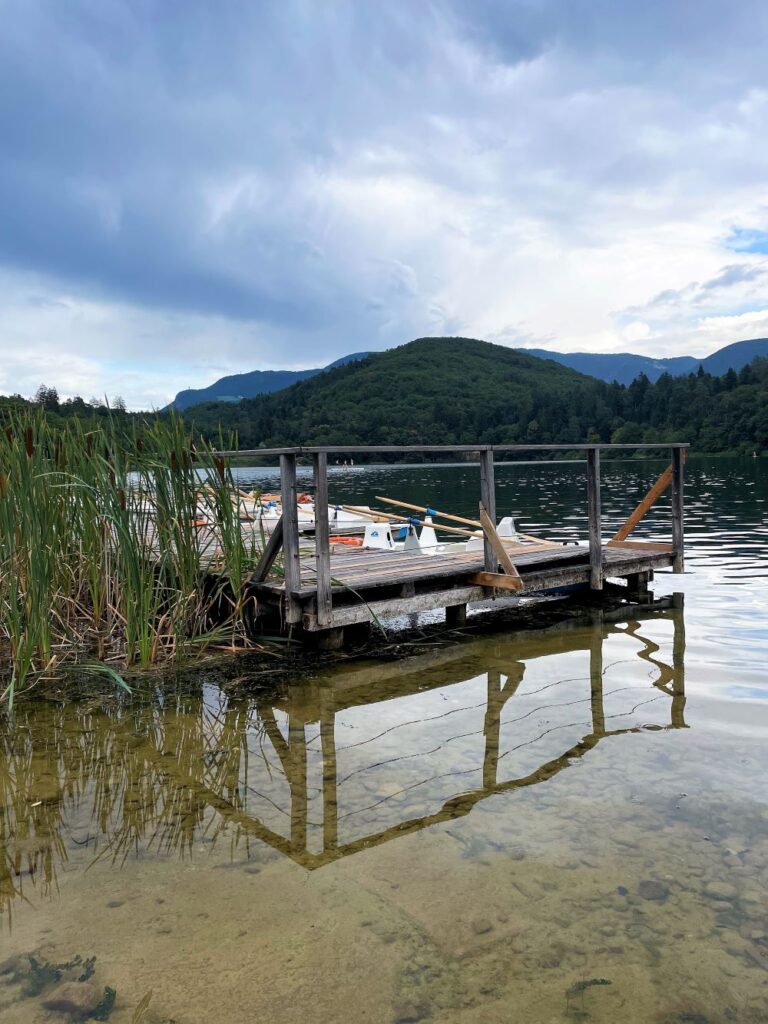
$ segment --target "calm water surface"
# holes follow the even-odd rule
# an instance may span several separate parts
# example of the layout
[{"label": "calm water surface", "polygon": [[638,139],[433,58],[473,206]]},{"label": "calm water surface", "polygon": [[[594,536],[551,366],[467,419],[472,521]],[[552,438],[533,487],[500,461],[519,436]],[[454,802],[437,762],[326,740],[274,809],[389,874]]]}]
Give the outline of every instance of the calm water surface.
[{"label": "calm water surface", "polygon": [[[575,613],[555,627],[497,632],[457,644],[433,642],[404,662],[353,661],[272,687],[265,675],[224,691],[206,679],[164,690],[150,685],[130,698],[106,694],[66,703],[19,701],[12,721],[0,721],[0,976],[0,1020],[11,1024],[72,1019],[46,1007],[59,975],[97,1002],[108,986],[117,993],[109,1019],[116,1022],[449,1022],[651,1022],[689,1024],[768,1021],[768,466],[763,460],[690,460],[687,469],[688,551],[686,575],[657,574],[651,606]],[[583,465],[498,467],[498,514],[514,514],[522,530],[566,538],[585,535]],[[472,514],[478,497],[475,467],[332,469],[331,492],[338,500],[367,502],[380,493]],[[604,503],[608,529],[625,518],[663,463],[604,465]],[[638,534],[669,538],[668,510],[662,503]],[[274,487],[274,473],[241,470],[243,482]]]}]

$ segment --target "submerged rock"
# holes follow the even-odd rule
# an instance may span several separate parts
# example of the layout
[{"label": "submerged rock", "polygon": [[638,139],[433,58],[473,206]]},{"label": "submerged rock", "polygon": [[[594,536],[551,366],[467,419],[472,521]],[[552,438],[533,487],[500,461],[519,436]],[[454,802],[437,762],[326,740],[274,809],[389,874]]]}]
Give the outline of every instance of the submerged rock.
[{"label": "submerged rock", "polygon": [[415,1024],[420,1021],[427,1019],[431,1014],[429,1006],[424,1002],[417,1003],[405,1002],[395,1006],[393,1020],[394,1024]]},{"label": "submerged rock", "polygon": [[706,884],[706,894],[711,898],[717,900],[732,900],[737,897],[738,891],[734,885],[726,882],[713,881]]},{"label": "submerged rock", "polygon": [[102,996],[94,984],[87,982],[64,982],[57,986],[42,1003],[44,1009],[65,1013],[76,1019],[84,1019],[93,1013],[99,1005]]},{"label": "submerged rock", "polygon": [[663,883],[653,880],[644,880],[639,883],[638,890],[638,895],[645,900],[663,902],[669,897],[669,890]]}]

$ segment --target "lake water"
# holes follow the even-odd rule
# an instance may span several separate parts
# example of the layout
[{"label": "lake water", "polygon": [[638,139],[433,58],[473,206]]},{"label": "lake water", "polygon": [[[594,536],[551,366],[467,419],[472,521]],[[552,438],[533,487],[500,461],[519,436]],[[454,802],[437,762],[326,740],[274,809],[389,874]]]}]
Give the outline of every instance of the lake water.
[{"label": "lake water", "polygon": [[[73,1016],[44,1007],[63,982],[88,1011],[113,988],[96,1013],[115,1022],[267,1022],[271,1024],[432,1021],[459,1024],[566,1022],[693,1024],[768,1021],[768,465],[762,460],[690,460],[687,469],[687,572],[656,574],[653,603],[637,608],[578,608],[547,627],[510,631],[509,622],[458,643],[421,633],[406,660],[351,659],[272,686],[268,670],[223,688],[210,676],[163,687],[149,683],[130,697],[106,691],[71,700],[19,699],[11,721],[0,720],[0,962],[0,1020],[5,1024],[65,1021]],[[566,539],[586,534],[583,464],[499,466],[498,514],[514,514],[521,529]],[[331,469],[332,497],[360,504],[383,494],[472,515],[477,507],[478,469],[465,466]],[[620,523],[664,465],[631,462],[603,465],[606,532]],[[668,505],[659,504],[637,535],[670,538]],[[241,470],[241,481],[273,488],[275,474]]]}]

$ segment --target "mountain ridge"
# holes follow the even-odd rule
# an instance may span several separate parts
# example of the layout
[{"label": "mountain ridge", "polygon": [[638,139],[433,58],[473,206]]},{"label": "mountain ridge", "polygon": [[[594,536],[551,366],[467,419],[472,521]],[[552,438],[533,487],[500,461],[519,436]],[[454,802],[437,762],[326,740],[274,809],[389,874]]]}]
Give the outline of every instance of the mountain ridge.
[{"label": "mountain ridge", "polygon": [[340,358],[326,366],[304,370],[257,370],[224,376],[205,388],[181,390],[167,407],[182,411],[197,405],[212,401],[236,402],[262,394],[269,394],[283,389],[295,383],[349,362],[365,358],[370,353],[358,352]]},{"label": "mountain ridge", "polygon": [[619,444],[689,441],[703,451],[746,452],[768,448],[768,358],[754,360],[738,371],[716,376],[705,371],[675,376],[664,374],[654,383],[642,375],[628,386],[601,381],[550,360],[472,338],[421,338],[396,348],[370,355],[301,381],[284,390],[232,403],[211,403],[195,407],[187,418],[192,430],[214,440],[224,432],[242,450],[300,445],[345,446],[353,445],[560,444],[609,442]]},{"label": "mountain ridge", "polygon": [[755,358],[768,356],[768,338],[742,340],[730,344],[703,358],[689,356],[653,357],[630,353],[563,353],[540,349],[520,349],[540,358],[550,359],[577,371],[610,383],[614,381],[627,386],[643,372],[654,383],[664,372],[677,376],[697,371],[701,365],[705,372],[719,376],[731,369],[737,372]]},{"label": "mountain ridge", "polygon": [[[554,362],[598,380],[628,385],[643,372],[653,383],[664,373],[678,376],[697,371],[700,365],[709,373],[719,376],[731,369],[738,372],[755,358],[768,356],[768,338],[744,340],[732,343],[703,358],[689,356],[653,357],[630,353],[564,353],[540,349],[515,348],[507,350]],[[305,370],[259,370],[224,376],[206,388],[181,390],[168,407],[183,411],[197,405],[214,401],[235,402],[279,391],[305,380],[376,353],[357,352],[340,358],[324,367]]]}]

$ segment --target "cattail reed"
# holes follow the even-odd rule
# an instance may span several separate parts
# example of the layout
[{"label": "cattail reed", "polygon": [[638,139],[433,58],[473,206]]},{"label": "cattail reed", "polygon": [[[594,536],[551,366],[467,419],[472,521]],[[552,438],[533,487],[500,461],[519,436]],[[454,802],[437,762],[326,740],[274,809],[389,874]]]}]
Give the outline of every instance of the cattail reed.
[{"label": "cattail reed", "polygon": [[230,646],[248,643],[247,581],[260,554],[261,538],[256,530],[243,531],[231,468],[202,441],[193,442],[177,417],[129,426],[111,419],[95,428],[73,419],[62,428],[52,428],[41,409],[14,417],[0,434],[0,676],[0,695],[7,700],[38,677],[96,661],[118,672],[131,665],[142,667],[194,654],[213,642]]}]

